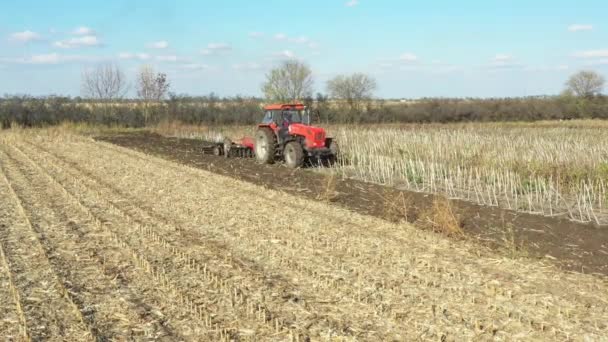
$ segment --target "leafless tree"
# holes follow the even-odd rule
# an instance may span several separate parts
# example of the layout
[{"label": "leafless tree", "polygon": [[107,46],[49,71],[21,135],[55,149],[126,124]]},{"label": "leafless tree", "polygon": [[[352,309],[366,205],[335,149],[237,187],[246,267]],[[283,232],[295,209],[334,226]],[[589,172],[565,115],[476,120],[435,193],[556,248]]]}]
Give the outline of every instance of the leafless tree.
[{"label": "leafless tree", "polygon": [[566,93],[575,95],[581,97],[592,97],[601,93],[603,89],[605,82],[605,78],[601,75],[596,72],[592,71],[581,71],[573,75],[572,75],[566,83]]},{"label": "leafless tree", "polygon": [[128,90],[128,86],[125,75],[120,68],[116,64],[108,63],[98,64],[94,69],[85,69],[82,74],[81,92],[83,97],[107,101],[115,100],[123,98]]},{"label": "leafless tree", "polygon": [[270,71],[266,76],[266,80],[262,85],[262,90],[268,100],[284,102],[295,101],[300,101],[307,97],[312,96],[312,90],[313,82],[312,72],[309,66],[302,62],[295,60],[289,60],[283,62],[280,66]]},{"label": "leafless tree", "polygon": [[371,77],[362,73],[355,73],[351,75],[340,75],[335,77],[327,82],[327,90],[331,97],[339,99],[346,100],[352,110],[360,110],[363,102],[372,98],[373,94],[377,87],[376,81]]},{"label": "leafless tree", "polygon": [[165,98],[170,85],[167,79],[166,74],[162,73],[156,73],[152,67],[148,65],[141,66],[141,68],[137,76],[137,95],[146,102],[159,101]]}]

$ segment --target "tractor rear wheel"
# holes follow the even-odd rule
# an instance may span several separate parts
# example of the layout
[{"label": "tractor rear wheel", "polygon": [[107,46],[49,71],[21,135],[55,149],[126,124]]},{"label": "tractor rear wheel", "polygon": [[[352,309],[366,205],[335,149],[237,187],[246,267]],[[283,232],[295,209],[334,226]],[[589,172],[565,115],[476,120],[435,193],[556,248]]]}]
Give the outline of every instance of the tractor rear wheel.
[{"label": "tractor rear wheel", "polygon": [[275,143],[275,138],[274,134],[271,129],[265,127],[260,129],[256,132],[255,139],[255,155],[258,162],[266,164],[270,164],[274,163],[275,159],[276,148]]},{"label": "tractor rear wheel", "polygon": [[292,142],[287,143],[284,150],[283,155],[284,155],[285,163],[289,168],[297,168],[302,166],[304,161],[304,153],[301,144],[295,141],[290,141]]}]

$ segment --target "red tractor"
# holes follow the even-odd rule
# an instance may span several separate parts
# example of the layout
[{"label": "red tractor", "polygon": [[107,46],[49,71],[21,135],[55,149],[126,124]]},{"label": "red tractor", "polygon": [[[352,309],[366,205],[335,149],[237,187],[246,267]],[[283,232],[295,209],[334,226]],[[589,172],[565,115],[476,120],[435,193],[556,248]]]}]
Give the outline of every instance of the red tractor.
[{"label": "red tractor", "polygon": [[203,147],[205,152],[212,152],[216,155],[223,155],[227,157],[255,157],[259,162],[269,164],[283,160],[288,167],[293,168],[301,167],[307,160],[324,164],[332,164],[336,161],[338,154],[338,146],[332,138],[327,137],[324,129],[310,125],[310,110],[301,103],[293,104],[278,104],[268,105],[264,107],[265,114],[262,123],[258,124],[256,133],[254,138],[246,137],[235,143],[228,139],[221,144],[208,145]]},{"label": "red tractor", "polygon": [[310,110],[301,103],[295,104],[272,104],[264,107],[265,115],[255,134],[254,149],[256,159],[262,163],[271,164],[278,160],[284,160],[286,165],[291,168],[301,167],[307,159],[316,161],[333,163],[336,159],[338,154],[338,146],[332,138],[327,137],[324,128],[311,126]]}]

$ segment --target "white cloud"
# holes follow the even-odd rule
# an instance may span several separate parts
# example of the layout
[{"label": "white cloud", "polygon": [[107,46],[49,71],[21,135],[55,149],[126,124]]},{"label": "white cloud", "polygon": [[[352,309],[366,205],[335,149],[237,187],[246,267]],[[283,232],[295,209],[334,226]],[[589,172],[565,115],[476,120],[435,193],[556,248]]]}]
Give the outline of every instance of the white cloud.
[{"label": "white cloud", "polygon": [[414,62],[418,60],[418,58],[415,54],[408,52],[407,52],[400,55],[399,60],[405,62]]},{"label": "white cloud", "polygon": [[347,2],[346,1],[345,6],[349,7],[353,7],[358,5],[359,3],[359,1],[357,0],[351,0]]},{"label": "white cloud", "polygon": [[164,41],[159,41],[153,42],[147,45],[148,48],[155,49],[164,49],[168,48],[169,44],[168,42],[163,40]]},{"label": "white cloud", "polygon": [[383,69],[388,69],[394,67],[394,64],[389,62],[380,62],[379,61],[378,66]]},{"label": "white cloud", "polygon": [[56,53],[51,53],[49,54],[43,54],[33,55],[28,57],[16,58],[6,58],[1,60],[7,63],[30,64],[46,65],[53,64],[58,64],[67,62],[88,61],[92,61],[100,59],[94,56],[64,55]]},{"label": "white cloud", "polygon": [[87,47],[100,46],[101,43],[96,36],[87,35],[81,37],[68,39],[54,42],[53,44],[55,47],[69,49],[67,48]]},{"label": "white cloud", "polygon": [[156,59],[157,60],[163,62],[177,62],[181,60],[178,56],[174,55],[160,55],[155,57]]},{"label": "white cloud", "polygon": [[512,55],[504,54],[496,54],[494,58],[493,59],[494,62],[505,62],[513,60],[513,56]]},{"label": "white cloud", "polygon": [[22,32],[17,32],[10,34],[9,38],[11,41],[15,41],[25,43],[34,41],[38,41],[42,39],[41,35],[37,33],[32,31],[27,30]]},{"label": "white cloud", "polygon": [[288,41],[293,43],[302,44],[306,44],[310,42],[310,40],[308,37],[304,36],[299,36],[301,37],[293,38],[288,38]]},{"label": "white cloud", "polygon": [[514,69],[525,68],[525,65],[519,63],[515,60],[514,56],[507,54],[496,54],[488,65],[485,66],[485,68],[495,70]]},{"label": "white cloud", "polygon": [[60,62],[66,58],[66,57],[63,56],[56,53],[52,53],[50,54],[44,54],[31,56],[28,62],[32,64],[56,64]]},{"label": "white cloud", "polygon": [[254,62],[250,62],[246,63],[238,64],[233,65],[233,69],[240,71],[253,71],[262,69],[262,65],[259,64]]},{"label": "white cloud", "polygon": [[608,58],[608,49],[600,49],[598,50],[591,50],[576,52],[573,56],[580,58]]},{"label": "white cloud", "polygon": [[96,35],[95,31],[90,28],[85,26],[81,26],[73,30],[72,33],[75,35],[89,36]]},{"label": "white cloud", "polygon": [[485,66],[486,69],[494,70],[498,70],[515,69],[525,68],[525,65],[524,65],[520,63],[509,61],[494,61],[496,62],[490,63],[491,64]]},{"label": "white cloud", "polygon": [[278,57],[290,59],[296,58],[296,57],[295,53],[289,50],[283,50],[283,51],[273,54]]},{"label": "white cloud", "polygon": [[311,48],[317,48],[318,44],[306,36],[293,37],[289,37],[287,34],[283,33],[278,33],[274,35],[274,39],[280,41],[286,41],[291,43],[300,44],[306,44]]},{"label": "white cloud", "polygon": [[148,60],[152,57],[148,54],[144,53],[133,53],[123,52],[118,54],[118,58],[120,59],[127,60]]},{"label": "white cloud", "polygon": [[568,31],[572,32],[587,31],[591,31],[593,30],[593,26],[589,24],[574,24],[569,26],[568,27]]},{"label": "white cloud", "polygon": [[223,43],[211,43],[207,45],[207,47],[201,50],[201,54],[206,55],[211,55],[215,54],[224,53],[232,50],[232,48],[229,44]]},{"label": "white cloud", "polygon": [[249,32],[248,35],[250,38],[260,38],[264,36],[264,33],[260,32]]},{"label": "white cloud", "polygon": [[587,66],[603,66],[608,65],[608,59],[599,59],[601,60],[591,61],[585,64],[589,65]]},{"label": "white cloud", "polygon": [[298,37],[291,37],[284,33],[278,33],[274,35],[274,39],[278,41],[284,41],[295,44],[305,45],[309,48],[314,50],[319,48],[319,44],[306,36],[303,35]]},{"label": "white cloud", "polygon": [[181,68],[189,70],[203,70],[211,68],[207,65],[205,64],[191,63],[189,64],[185,64],[181,66]]},{"label": "white cloud", "polygon": [[525,71],[536,72],[555,72],[569,70],[569,66],[567,65],[558,65],[554,66],[543,65],[539,66],[535,66],[525,67],[524,69]]}]

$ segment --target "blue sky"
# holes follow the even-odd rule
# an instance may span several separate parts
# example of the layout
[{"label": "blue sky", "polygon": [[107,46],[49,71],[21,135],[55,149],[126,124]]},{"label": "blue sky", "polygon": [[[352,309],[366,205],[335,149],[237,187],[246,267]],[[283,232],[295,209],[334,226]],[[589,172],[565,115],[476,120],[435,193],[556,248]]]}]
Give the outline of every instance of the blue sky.
[{"label": "blue sky", "polygon": [[215,1],[94,0],[84,1],[21,1],[3,1],[0,5],[0,94],[79,95],[81,71],[109,60],[120,65],[131,80],[142,64],[150,64],[158,71],[168,73],[173,92],[199,95],[214,92],[221,95],[261,95],[260,87],[266,72],[286,58],[297,58],[309,64],[314,72],[315,91],[325,92],[325,81],[339,73],[363,72],[375,77],[379,87],[376,96],[398,98],[439,97],[505,97],[559,93],[569,75],[581,69],[592,69],[608,77],[608,0],[491,0],[431,1],[362,0],[254,1],[235,0]]}]

